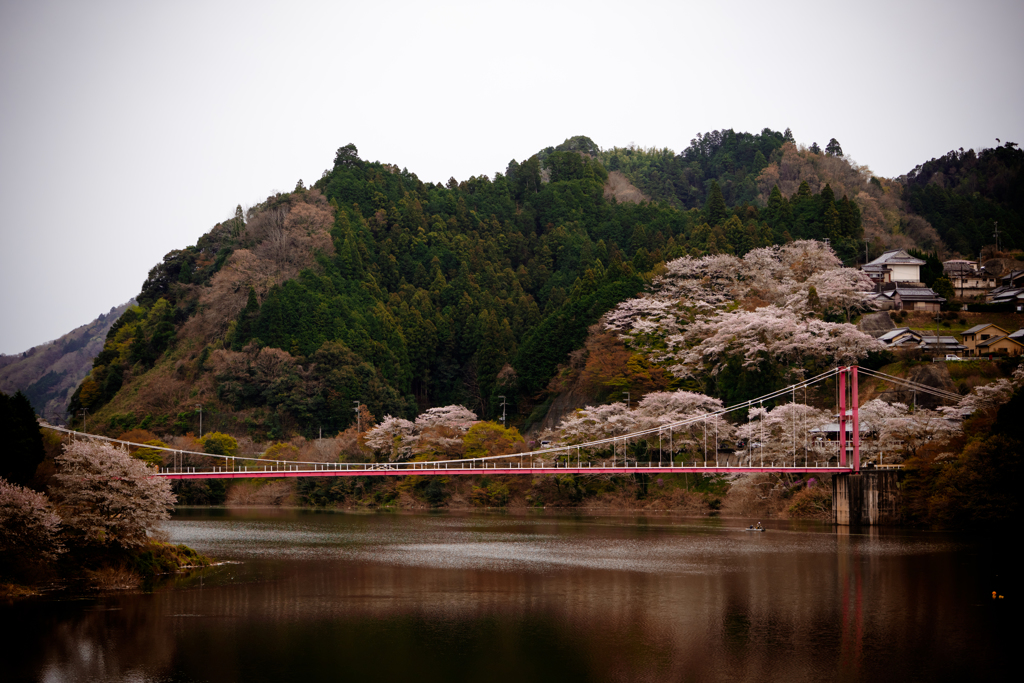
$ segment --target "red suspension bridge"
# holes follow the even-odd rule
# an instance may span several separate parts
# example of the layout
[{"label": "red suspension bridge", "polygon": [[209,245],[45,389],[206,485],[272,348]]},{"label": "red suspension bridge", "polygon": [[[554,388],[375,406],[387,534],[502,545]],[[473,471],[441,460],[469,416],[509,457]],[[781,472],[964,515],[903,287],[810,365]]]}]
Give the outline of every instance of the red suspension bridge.
[{"label": "red suspension bridge", "polygon": [[[489,474],[565,474],[700,473],[847,473],[861,470],[858,370],[874,378],[901,385],[905,390],[931,394],[945,400],[959,400],[959,395],[856,366],[836,367],[819,375],[749,401],[650,428],[576,444],[558,444],[527,452],[493,456],[424,462],[406,461],[375,463],[312,462],[262,459],[259,455],[243,456],[218,455],[136,443],[76,431],[43,423],[45,428],[69,434],[73,438],[98,439],[127,446],[169,452],[170,465],[160,468],[156,476],[172,479],[206,479],[316,477]],[[794,435],[791,452],[782,457],[777,453],[764,457],[764,439],[755,443],[740,457],[720,449],[716,437],[709,450],[707,422],[714,424],[725,415],[787,398],[795,403],[798,390],[829,380],[838,376],[838,440],[820,449],[799,448]],[[704,428],[703,453],[699,459],[689,452],[682,461],[675,448],[675,434],[701,424]],[[659,444],[656,461],[653,448],[647,451],[647,461],[628,456],[628,444],[656,439]],[[197,457],[218,464],[196,465],[186,462]],[[599,459],[594,458],[595,453],[604,455]]]}]

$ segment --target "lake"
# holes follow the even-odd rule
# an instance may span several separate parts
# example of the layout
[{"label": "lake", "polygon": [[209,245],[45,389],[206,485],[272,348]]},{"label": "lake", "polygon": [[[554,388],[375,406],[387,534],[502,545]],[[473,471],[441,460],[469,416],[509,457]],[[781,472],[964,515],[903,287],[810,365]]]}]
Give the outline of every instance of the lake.
[{"label": "lake", "polygon": [[1004,677],[1016,624],[1008,612],[1012,599],[993,600],[990,593],[1010,590],[1006,556],[986,541],[969,536],[886,529],[852,531],[815,523],[771,522],[766,534],[742,531],[753,520],[662,516],[599,516],[558,513],[351,513],[285,509],[181,509],[164,527],[172,542],[185,543],[226,563],[162,582],[149,592],[74,599],[42,598],[1,606],[3,681],[309,681],[334,680],[481,681],[675,681],[973,680]]}]

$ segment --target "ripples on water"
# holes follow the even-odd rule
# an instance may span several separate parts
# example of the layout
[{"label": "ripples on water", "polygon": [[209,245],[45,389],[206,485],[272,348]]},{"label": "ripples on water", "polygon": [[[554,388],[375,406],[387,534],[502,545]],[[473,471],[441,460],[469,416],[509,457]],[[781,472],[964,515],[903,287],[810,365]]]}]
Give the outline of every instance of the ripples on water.
[{"label": "ripples on water", "polygon": [[667,517],[611,517],[320,513],[282,510],[186,510],[167,526],[171,539],[232,563],[176,579],[153,594],[109,597],[87,602],[25,602],[0,615],[32,624],[12,654],[25,679],[175,681],[370,679],[427,681],[638,680],[971,680],[996,671],[1006,654],[1002,606],[983,601],[993,579],[992,564],[982,547],[964,538],[905,532],[851,533],[817,525],[780,525],[764,534],[741,531],[749,520],[690,520]]}]

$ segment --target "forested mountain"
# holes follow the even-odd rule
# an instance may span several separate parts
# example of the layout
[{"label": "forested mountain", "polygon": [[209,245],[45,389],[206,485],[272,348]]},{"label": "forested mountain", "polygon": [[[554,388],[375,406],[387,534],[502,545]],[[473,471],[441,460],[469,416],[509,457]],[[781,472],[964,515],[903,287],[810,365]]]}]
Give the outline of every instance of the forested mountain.
[{"label": "forested mountain", "polygon": [[[862,253],[866,236],[876,250],[893,243],[934,249],[939,239],[926,221],[905,212],[900,183],[875,178],[843,157],[836,140],[823,153],[797,147],[786,134],[766,130],[758,135],[725,132],[699,136],[684,153],[616,149],[604,151],[583,135],[508,165],[504,173],[433,185],[394,165],[361,160],[354,144],[339,148],[333,164],[313,186],[274,196],[214,228],[191,247],[171,252],[150,272],[137,301],[113,326],[90,374],[71,401],[74,414],[87,410],[95,428],[117,431],[141,426],[177,434],[197,430],[200,408],[209,427],[264,439],[338,432],[354,422],[357,402],[379,419],[386,414],[409,417],[431,406],[462,404],[486,419],[500,414],[502,399],[520,427],[542,417],[569,354],[583,347],[588,328],[619,303],[637,296],[672,258],[713,254],[743,256],[756,248],[803,239],[826,239],[849,266]],[[614,196],[640,196],[610,191],[609,169],[628,178],[653,201],[617,201]]]},{"label": "forested mountain", "polygon": [[907,199],[912,210],[930,222],[947,245],[958,252],[977,256],[984,246],[995,244],[994,232],[998,223],[1000,247],[1011,249],[1024,249],[1024,152],[1015,143],[1010,142],[998,147],[977,152],[960,148],[916,167],[906,177]]},{"label": "forested mountain", "polygon": [[[830,238],[838,254],[849,266],[864,260],[864,239],[870,241],[871,259],[889,248],[916,248],[931,252],[942,247],[940,238],[928,221],[908,210],[902,183],[873,176],[867,167],[858,165],[844,155],[840,143],[832,138],[823,150],[815,143],[807,148],[797,146],[789,129],[781,133],[766,128],[759,134],[739,133],[730,129],[697,135],[679,155],[667,149],[614,148],[601,152],[599,157],[610,170],[619,170],[648,196],[684,208],[706,209],[713,184],[718,186],[725,202],[738,215],[758,215],[761,220],[771,221],[774,228],[796,239],[819,236]],[[806,207],[787,206],[801,195],[821,193],[827,185],[834,199],[854,203],[859,214],[860,233],[831,229],[831,235],[817,235],[807,228]],[[763,210],[773,205],[770,218]],[[779,197],[773,198],[775,187]]]},{"label": "forested mountain", "polygon": [[65,413],[72,394],[81,381],[89,374],[94,358],[102,349],[109,329],[133,302],[110,308],[108,313],[99,315],[95,320],[77,328],[55,340],[32,348],[20,354],[12,355],[0,355],[0,391],[11,394],[21,389],[37,413],[49,419],[61,419]]}]

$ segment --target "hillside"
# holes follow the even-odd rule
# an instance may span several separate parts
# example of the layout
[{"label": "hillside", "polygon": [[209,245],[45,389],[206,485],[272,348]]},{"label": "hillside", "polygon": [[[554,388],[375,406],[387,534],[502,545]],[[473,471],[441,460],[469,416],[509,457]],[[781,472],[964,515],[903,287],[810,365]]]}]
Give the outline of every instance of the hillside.
[{"label": "hillside", "polygon": [[902,179],[906,185],[909,204],[914,211],[933,223],[942,239],[952,248],[963,253],[977,254],[987,245],[994,244],[996,228],[1000,231],[999,246],[1010,249],[1024,249],[1024,151],[1015,143],[1009,142],[999,147],[979,151],[958,149],[918,166]]},{"label": "hillside", "polygon": [[[357,401],[378,419],[387,414],[410,417],[432,406],[461,404],[485,418],[495,418],[504,399],[513,423],[525,427],[542,419],[559,389],[551,380],[572,364],[569,354],[584,347],[590,327],[611,309],[643,292],[671,259],[719,254],[739,259],[756,250],[803,240],[828,240],[843,262],[853,264],[868,238],[874,251],[891,244],[936,248],[938,237],[927,221],[907,212],[901,183],[879,179],[847,160],[836,142],[824,152],[798,147],[787,134],[766,130],[758,135],[726,133],[701,136],[679,157],[667,150],[602,149],[582,135],[508,165],[505,172],[434,185],[395,165],[362,160],[353,144],[338,149],[334,163],[313,186],[274,196],[210,230],[193,246],[171,252],[152,270],[133,307],[112,327],[92,372],[72,400],[73,411],[87,410],[101,429],[115,431],[141,426],[171,433],[197,431],[200,408],[209,427],[262,439],[339,432],[353,424]],[[750,294],[751,306],[771,299]]]},{"label": "hillside", "polygon": [[0,355],[0,391],[10,394],[20,390],[27,396],[37,413],[50,419],[63,419],[72,394],[82,379],[88,375],[97,354],[102,350],[108,330],[134,301],[111,308],[107,314],[101,314],[93,321],[77,328],[55,340],[38,346],[16,355]]},{"label": "hillside", "polygon": [[[833,138],[823,151],[816,143],[807,148],[797,144],[790,130],[781,133],[767,128],[757,134],[737,132],[729,129],[697,135],[679,155],[669,149],[613,148],[601,152],[599,158],[609,169],[620,172],[651,198],[686,209],[705,209],[714,185],[718,186],[725,203],[739,215],[770,223],[779,236],[787,232],[795,239],[816,236],[804,228],[800,209],[794,204],[802,192],[819,195],[827,185],[836,200],[846,199],[856,204],[861,230],[855,234],[831,235],[836,251],[849,266],[864,258],[864,239],[870,242],[871,259],[889,248],[915,248],[931,251],[944,247],[939,235],[930,224],[931,214],[924,216],[910,205],[904,179],[896,181],[875,177],[867,166],[860,166],[844,155],[840,144]],[[773,189],[778,187],[779,193],[773,198]]]}]

